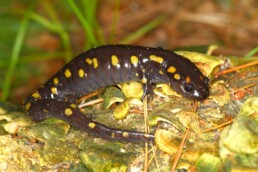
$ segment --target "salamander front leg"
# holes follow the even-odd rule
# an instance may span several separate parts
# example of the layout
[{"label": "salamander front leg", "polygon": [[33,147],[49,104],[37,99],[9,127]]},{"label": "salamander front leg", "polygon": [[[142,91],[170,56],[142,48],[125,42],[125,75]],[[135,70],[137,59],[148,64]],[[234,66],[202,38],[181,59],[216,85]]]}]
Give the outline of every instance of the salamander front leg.
[{"label": "salamander front leg", "polygon": [[146,96],[148,96],[148,98],[152,98],[153,94],[154,94],[153,91],[153,90],[150,80],[147,80],[146,83],[143,83],[143,94],[142,98]]},{"label": "salamander front leg", "polygon": [[122,141],[129,142],[154,142],[154,135],[146,133],[128,130],[122,130],[108,127],[100,123],[96,122],[82,114],[78,108],[65,102],[60,101],[52,99],[40,99],[38,100],[27,104],[26,111],[28,115],[32,117],[33,120],[37,121],[41,121],[49,117],[56,117],[62,119],[70,124],[75,127],[84,131],[89,132],[98,137],[110,140]]},{"label": "salamander front leg", "polygon": [[139,81],[142,83],[143,87],[143,94],[142,98],[148,95],[148,96],[152,97],[153,93],[153,89],[151,84],[150,75],[148,71],[146,70],[141,70],[141,72],[139,72]]}]

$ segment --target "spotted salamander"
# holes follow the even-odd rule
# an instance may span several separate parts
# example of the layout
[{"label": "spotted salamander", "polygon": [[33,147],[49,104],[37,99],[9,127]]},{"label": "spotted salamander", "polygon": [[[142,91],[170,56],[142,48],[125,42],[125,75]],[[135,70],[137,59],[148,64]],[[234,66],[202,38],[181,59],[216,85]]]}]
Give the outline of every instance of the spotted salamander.
[{"label": "spotted salamander", "polygon": [[35,121],[41,121],[49,117],[56,117],[64,120],[75,127],[105,139],[130,142],[149,142],[154,140],[153,134],[146,133],[128,130],[122,130],[108,127],[89,118],[82,113],[77,107],[76,100],[84,95],[89,93],[97,89],[130,81],[139,81],[143,83],[144,95],[152,94],[152,83],[167,83],[176,91],[185,97],[196,100],[204,100],[209,94],[209,81],[191,61],[186,58],[164,49],[160,48],[154,48],[126,45],[106,45],[91,49],[79,55],[67,64],[43,85],[26,98],[24,103],[24,107],[27,114]]}]

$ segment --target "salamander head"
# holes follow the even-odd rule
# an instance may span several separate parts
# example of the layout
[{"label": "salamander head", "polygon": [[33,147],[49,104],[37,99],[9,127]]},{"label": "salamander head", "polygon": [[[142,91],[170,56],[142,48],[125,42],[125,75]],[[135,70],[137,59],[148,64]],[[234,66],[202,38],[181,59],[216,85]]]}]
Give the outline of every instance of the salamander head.
[{"label": "salamander head", "polygon": [[187,63],[183,64],[180,64],[183,66],[178,66],[168,67],[167,70],[170,80],[170,84],[173,89],[185,97],[191,99],[198,100],[202,100],[208,97],[209,95],[209,79],[203,75],[197,67],[191,62],[187,59],[183,59]]},{"label": "salamander head", "polygon": [[209,95],[209,80],[208,78],[203,76],[198,82],[194,81],[186,82],[186,81],[188,78],[185,80],[181,79],[183,80],[177,81],[181,83],[175,87],[174,89],[185,97],[189,98],[190,99],[198,100],[202,100],[208,97]]}]

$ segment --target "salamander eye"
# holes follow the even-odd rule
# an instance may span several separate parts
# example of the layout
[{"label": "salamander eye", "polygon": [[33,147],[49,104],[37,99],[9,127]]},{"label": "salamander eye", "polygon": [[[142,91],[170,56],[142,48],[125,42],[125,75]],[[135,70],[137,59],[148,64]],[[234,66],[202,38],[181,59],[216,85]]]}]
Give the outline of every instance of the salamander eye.
[{"label": "salamander eye", "polygon": [[194,89],[194,85],[191,83],[186,83],[184,86],[185,91],[188,92],[192,92]]}]

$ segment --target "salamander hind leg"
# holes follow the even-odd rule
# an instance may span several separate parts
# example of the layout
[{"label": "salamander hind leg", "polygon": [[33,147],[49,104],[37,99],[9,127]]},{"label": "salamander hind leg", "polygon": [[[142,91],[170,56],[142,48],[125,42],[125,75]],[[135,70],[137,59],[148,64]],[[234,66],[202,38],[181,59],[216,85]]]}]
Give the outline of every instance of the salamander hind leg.
[{"label": "salamander hind leg", "polygon": [[76,106],[67,103],[52,99],[41,99],[30,103],[29,107],[26,107],[26,111],[28,115],[32,117],[33,120],[37,121],[41,121],[49,117],[56,117],[62,119],[70,124],[74,127],[79,129],[90,133],[98,137],[103,138],[108,140],[112,140],[130,142],[153,142],[155,137],[151,134],[129,130],[122,130],[108,127],[100,123],[96,122],[91,119],[87,117],[82,113],[80,111]]}]

